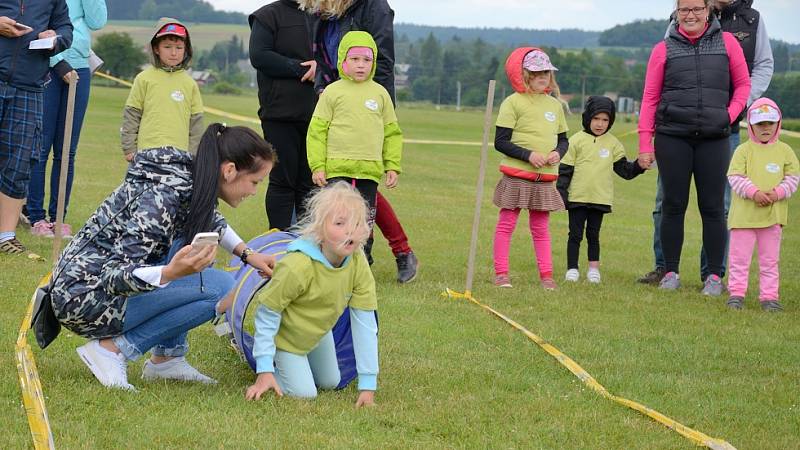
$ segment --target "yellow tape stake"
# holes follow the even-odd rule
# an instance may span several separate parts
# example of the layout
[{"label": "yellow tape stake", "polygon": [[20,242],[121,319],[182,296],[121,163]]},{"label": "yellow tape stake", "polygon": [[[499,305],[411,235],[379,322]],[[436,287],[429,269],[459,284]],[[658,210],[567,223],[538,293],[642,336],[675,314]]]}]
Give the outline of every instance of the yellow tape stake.
[{"label": "yellow tape stake", "polygon": [[538,345],[546,352],[552,356],[585,384],[604,397],[643,414],[675,431],[696,444],[704,446],[714,450],[737,450],[731,444],[726,441],[712,437],[688,427],[666,416],[659,412],[637,402],[612,394],[577,363],[554,346],[510,318],[488,306],[483,304],[473,297],[470,291],[460,293],[448,288],[441,296],[453,299],[466,299],[503,320],[524,334]]},{"label": "yellow tape stake", "polygon": [[[38,372],[32,352],[28,342],[27,335],[33,311],[35,297],[34,293],[25,315],[24,315],[16,343],[17,368],[22,397],[35,449],[54,449],[55,447],[44,400],[44,396]],[[49,280],[49,274],[40,281],[39,287],[43,285]]]}]

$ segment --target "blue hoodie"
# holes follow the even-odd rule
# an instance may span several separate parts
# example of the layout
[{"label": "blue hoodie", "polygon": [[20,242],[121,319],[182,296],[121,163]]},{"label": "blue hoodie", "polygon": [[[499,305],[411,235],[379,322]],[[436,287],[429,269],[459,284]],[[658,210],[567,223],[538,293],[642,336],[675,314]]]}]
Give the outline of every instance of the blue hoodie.
[{"label": "blue hoodie", "polygon": [[[0,37],[0,83],[5,83],[17,88],[30,91],[41,92],[49,66],[49,58],[65,50],[71,45],[73,29],[65,0],[0,0],[0,16],[4,16],[31,27],[32,31],[22,36],[14,38]],[[54,30],[59,37],[53,50],[32,50],[28,48],[30,42],[38,38],[38,34],[47,30]]]},{"label": "blue hoodie", "polygon": [[66,50],[50,58],[50,68],[62,61],[66,61],[72,69],[89,68],[88,58],[91,47],[91,33],[104,27],[107,21],[107,13],[106,0],[67,0],[70,19],[74,28],[72,45]]}]

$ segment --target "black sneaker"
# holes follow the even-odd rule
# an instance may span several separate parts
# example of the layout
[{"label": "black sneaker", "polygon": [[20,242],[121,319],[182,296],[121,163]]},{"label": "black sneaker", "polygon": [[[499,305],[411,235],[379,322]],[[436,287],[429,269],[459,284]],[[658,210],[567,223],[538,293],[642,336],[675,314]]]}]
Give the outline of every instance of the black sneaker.
[{"label": "black sneaker", "polygon": [[654,285],[658,285],[666,274],[665,268],[658,267],[644,275],[637,280],[638,283]]},{"label": "black sneaker", "polygon": [[768,301],[761,301],[761,307],[763,311],[770,312],[779,312],[783,311],[782,305],[776,300],[770,300]]},{"label": "black sneaker", "polygon": [[726,306],[732,309],[737,310],[742,310],[744,306],[744,298],[740,296],[730,296],[726,303]]},{"label": "black sneaker", "polygon": [[396,262],[398,271],[397,276],[397,281],[400,283],[407,283],[413,281],[417,275],[418,261],[414,253],[412,251],[407,253],[400,253],[396,255]]}]

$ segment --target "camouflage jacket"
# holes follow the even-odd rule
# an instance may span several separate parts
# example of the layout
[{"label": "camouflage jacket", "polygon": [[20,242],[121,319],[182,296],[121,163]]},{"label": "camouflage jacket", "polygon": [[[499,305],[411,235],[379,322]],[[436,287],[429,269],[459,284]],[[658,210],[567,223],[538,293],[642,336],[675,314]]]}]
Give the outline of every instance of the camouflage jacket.
[{"label": "camouflage jacket", "polygon": [[[127,297],[157,288],[133,276],[133,270],[142,267],[164,264],[174,239],[181,236],[186,219],[192,192],[191,154],[169,147],[146,150],[138,153],[127,173],[124,182],[107,197],[72,240],[59,259],[51,292],[54,311],[59,321],[67,328],[79,335],[90,338],[103,338],[122,334]],[[223,217],[217,211],[211,230],[222,233],[227,226]]]}]

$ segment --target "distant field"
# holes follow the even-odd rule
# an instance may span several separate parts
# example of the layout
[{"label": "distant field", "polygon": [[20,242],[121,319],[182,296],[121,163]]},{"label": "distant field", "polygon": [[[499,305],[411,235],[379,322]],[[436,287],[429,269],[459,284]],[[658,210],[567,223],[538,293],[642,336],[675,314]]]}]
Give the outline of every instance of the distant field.
[{"label": "distant field", "polygon": [[[234,35],[245,41],[245,48],[249,39],[250,31],[247,24],[224,24],[196,23],[186,22],[192,42],[193,50],[210,50],[216,42],[228,40]],[[147,45],[154,32],[155,22],[141,21],[110,21],[103,29],[93,34],[97,36],[112,32],[125,32],[131,35],[135,42],[143,46]]]}]

